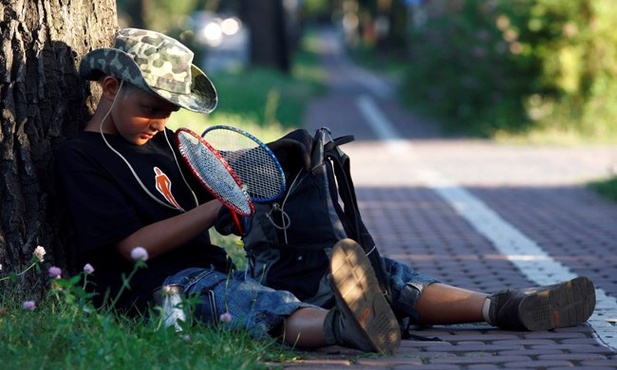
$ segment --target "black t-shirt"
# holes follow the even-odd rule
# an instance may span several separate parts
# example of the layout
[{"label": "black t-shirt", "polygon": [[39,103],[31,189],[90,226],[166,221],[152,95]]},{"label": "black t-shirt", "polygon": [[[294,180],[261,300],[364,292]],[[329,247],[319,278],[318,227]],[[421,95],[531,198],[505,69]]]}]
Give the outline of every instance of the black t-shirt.
[{"label": "black t-shirt", "polygon": [[[100,133],[82,132],[62,145],[57,152],[56,171],[61,193],[68,203],[75,229],[82,263],[91,263],[95,271],[88,279],[92,281],[97,295],[95,302],[99,304],[113,300],[121,287],[123,275],[127,277],[133,268],[133,263],[120,255],[113,245],[145,226],[175,216],[213,198],[203,186],[199,185],[185,165],[177,149],[172,132],[167,129],[142,146],[130,144],[120,136],[106,135],[108,146],[102,138]],[[142,311],[152,296],[153,289],[158,288],[166,277],[187,267],[213,267],[226,272],[231,263],[224,249],[211,245],[208,230],[204,231],[190,242],[171,252],[147,261],[148,268],[139,270],[130,282],[130,287],[119,300],[116,308],[127,310],[134,306]]]}]

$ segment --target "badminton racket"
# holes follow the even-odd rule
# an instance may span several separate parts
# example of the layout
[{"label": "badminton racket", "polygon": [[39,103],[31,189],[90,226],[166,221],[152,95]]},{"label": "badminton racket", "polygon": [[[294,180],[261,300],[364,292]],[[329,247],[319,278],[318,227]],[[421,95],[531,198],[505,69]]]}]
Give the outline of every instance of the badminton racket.
[{"label": "badminton racket", "polygon": [[277,199],[285,190],[286,185],[284,172],[276,156],[264,143],[248,132],[232,126],[216,125],[207,129],[202,133],[202,137],[219,152],[237,175],[241,182],[245,185],[245,189],[253,201],[259,203],[265,203]]},{"label": "badminton racket", "polygon": [[194,175],[203,186],[213,195],[232,211],[232,214],[236,220],[238,215],[243,216],[251,216],[254,212],[254,206],[240,179],[237,176],[221,154],[214,148],[201,136],[189,129],[185,128],[178,128],[175,134],[176,141],[182,157]]}]

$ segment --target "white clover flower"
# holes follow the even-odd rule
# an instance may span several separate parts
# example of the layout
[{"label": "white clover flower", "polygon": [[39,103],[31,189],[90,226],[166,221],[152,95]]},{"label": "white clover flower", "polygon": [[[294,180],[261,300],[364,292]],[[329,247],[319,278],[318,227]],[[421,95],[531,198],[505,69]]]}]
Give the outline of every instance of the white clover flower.
[{"label": "white clover flower", "polygon": [[93,267],[93,266],[88,263],[85,266],[84,264],[83,271],[87,274],[91,274],[95,271]]},{"label": "white clover flower", "polygon": [[53,266],[51,266],[48,271],[48,272],[50,278],[57,279],[61,277],[62,271],[59,267]]},{"label": "white clover flower", "polygon": [[228,323],[232,321],[232,315],[228,312],[224,312],[226,313],[221,314],[219,318],[221,322]]},{"label": "white clover flower", "polygon": [[22,306],[24,310],[33,311],[37,308],[36,307],[35,301],[25,301]]},{"label": "white clover flower", "polygon": [[130,254],[131,258],[135,261],[147,261],[149,257],[146,249],[140,246],[136,246],[138,247],[133,248]]},{"label": "white clover flower", "polygon": [[45,249],[41,246],[37,246],[34,251],[33,254],[39,261],[39,262],[43,262],[44,260],[44,256],[46,253]]}]

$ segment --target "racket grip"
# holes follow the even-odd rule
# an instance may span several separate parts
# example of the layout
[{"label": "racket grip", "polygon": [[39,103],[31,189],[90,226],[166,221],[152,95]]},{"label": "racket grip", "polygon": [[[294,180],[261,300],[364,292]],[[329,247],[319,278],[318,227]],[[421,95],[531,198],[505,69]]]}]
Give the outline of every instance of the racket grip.
[{"label": "racket grip", "polygon": [[244,235],[244,226],[242,221],[245,219],[243,217],[241,221],[237,213],[234,211],[230,209],[234,222],[238,230],[239,234],[239,236],[243,237]]},{"label": "racket grip", "polygon": [[243,237],[249,230],[249,217],[245,216],[244,216],[241,218],[242,222],[242,227]]},{"label": "racket grip", "polygon": [[[239,236],[241,236],[241,232],[245,234],[249,231],[250,223],[249,217],[242,217],[234,213],[230,208],[226,206],[222,206],[220,209],[216,219],[214,223],[214,227],[219,234],[226,236],[232,234]],[[243,226],[239,230],[238,225]]]}]

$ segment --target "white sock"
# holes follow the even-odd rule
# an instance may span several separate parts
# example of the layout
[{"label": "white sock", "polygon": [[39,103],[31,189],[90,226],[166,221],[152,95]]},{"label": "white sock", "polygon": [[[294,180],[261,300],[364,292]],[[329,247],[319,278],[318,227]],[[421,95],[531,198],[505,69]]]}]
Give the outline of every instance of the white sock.
[{"label": "white sock", "polygon": [[489,314],[490,310],[491,300],[487,297],[483,303],[482,312],[483,319],[488,323],[492,325],[493,325],[490,320],[490,316]]}]

